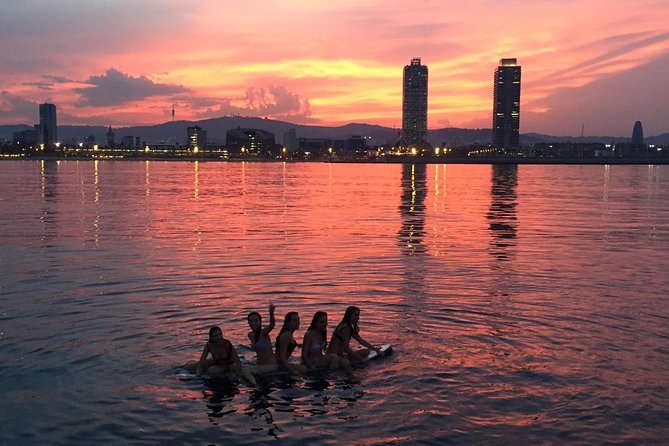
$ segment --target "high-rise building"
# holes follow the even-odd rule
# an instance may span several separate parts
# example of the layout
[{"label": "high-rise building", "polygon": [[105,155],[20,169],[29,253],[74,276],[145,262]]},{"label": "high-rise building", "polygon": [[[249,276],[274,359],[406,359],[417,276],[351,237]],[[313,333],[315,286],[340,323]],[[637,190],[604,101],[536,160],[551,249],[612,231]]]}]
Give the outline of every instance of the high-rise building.
[{"label": "high-rise building", "polygon": [[193,151],[196,147],[199,150],[205,149],[207,145],[207,132],[198,126],[187,127],[188,147]]},{"label": "high-rise building", "polygon": [[402,132],[402,138],[404,143],[408,145],[414,145],[425,141],[427,132],[428,87],[428,67],[421,64],[421,58],[413,58],[410,64],[404,67],[403,84]]},{"label": "high-rise building", "polygon": [[45,151],[54,151],[57,143],[57,125],[56,106],[53,104],[45,103],[39,105],[39,116],[40,120],[38,130],[38,143],[42,145]]},{"label": "high-rise building", "polygon": [[499,148],[506,149],[519,146],[520,99],[521,87],[521,68],[514,57],[506,59],[501,59],[498,67],[495,72],[494,79],[494,98],[492,132],[493,130],[492,141],[494,147]]},{"label": "high-rise building", "polygon": [[644,143],[643,129],[642,124],[640,121],[636,121],[633,128],[632,137],[632,144],[635,145],[643,145]]}]

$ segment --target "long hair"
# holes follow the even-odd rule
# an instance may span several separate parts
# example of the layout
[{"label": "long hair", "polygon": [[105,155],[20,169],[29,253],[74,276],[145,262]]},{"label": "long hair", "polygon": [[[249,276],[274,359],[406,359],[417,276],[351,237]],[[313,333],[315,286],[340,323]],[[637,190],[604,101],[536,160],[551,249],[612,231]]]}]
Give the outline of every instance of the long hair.
[{"label": "long hair", "polygon": [[255,338],[254,344],[258,342],[262,329],[262,317],[259,312],[255,311],[253,311],[249,313],[247,317],[247,321],[253,316],[257,316],[259,320],[260,324],[259,323],[259,328],[255,330],[253,330],[254,340]]},{"label": "long hair", "polygon": [[279,347],[280,339],[283,333],[289,331],[290,320],[291,320],[293,316],[298,315],[298,312],[293,311],[286,313],[282,327],[276,339],[276,345],[275,349],[277,353],[279,351]]},{"label": "long hair", "polygon": [[317,311],[313,316],[312,320],[307,330],[308,331],[312,330],[314,331],[318,331],[322,335],[323,339],[327,341],[327,329],[318,330],[317,324],[319,319],[322,317],[327,317],[327,313],[323,311]]},{"label": "long hair", "polygon": [[357,323],[350,322],[355,312],[360,312],[359,308],[355,306],[349,306],[345,311],[344,315],[341,321],[335,329],[335,332],[339,332],[343,328],[346,326],[350,328],[353,333],[358,333],[359,329]]},{"label": "long hair", "polygon": [[209,330],[209,339],[211,340],[213,335],[216,331],[220,331],[222,334],[222,331],[220,327],[216,326],[211,326]]}]

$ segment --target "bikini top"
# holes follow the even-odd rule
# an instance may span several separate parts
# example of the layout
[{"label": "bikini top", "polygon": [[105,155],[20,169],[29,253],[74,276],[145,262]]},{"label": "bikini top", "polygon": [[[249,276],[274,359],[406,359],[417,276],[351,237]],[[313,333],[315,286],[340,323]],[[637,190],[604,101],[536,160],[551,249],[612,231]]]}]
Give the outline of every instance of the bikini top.
[{"label": "bikini top", "polygon": [[[339,340],[343,341],[343,338],[341,332],[345,326],[340,324],[340,325],[336,327],[335,331],[333,333],[333,337],[337,337]],[[351,326],[350,329],[351,335],[359,333],[358,332],[357,326]]]},{"label": "bikini top", "polygon": [[272,349],[272,345],[271,341],[267,338],[264,338],[252,344],[251,347],[254,351],[258,352]]},{"label": "bikini top", "polygon": [[287,357],[289,357],[290,356],[297,346],[297,343],[294,339],[287,347]]},{"label": "bikini top", "polygon": [[315,352],[323,352],[325,349],[327,345],[327,341],[326,340],[322,340],[322,342],[315,341],[311,343],[308,347],[309,350]]},{"label": "bikini top", "polygon": [[232,344],[227,340],[225,346],[226,353],[226,357],[217,357],[211,347],[210,341],[208,341],[209,351],[217,365],[228,365],[233,363],[232,354],[231,355]]},{"label": "bikini top", "polygon": [[[297,346],[297,343],[294,339],[288,344],[286,352],[286,357],[290,357],[290,356]],[[277,338],[276,345],[276,350],[277,358],[280,351],[279,342],[279,338]]]}]

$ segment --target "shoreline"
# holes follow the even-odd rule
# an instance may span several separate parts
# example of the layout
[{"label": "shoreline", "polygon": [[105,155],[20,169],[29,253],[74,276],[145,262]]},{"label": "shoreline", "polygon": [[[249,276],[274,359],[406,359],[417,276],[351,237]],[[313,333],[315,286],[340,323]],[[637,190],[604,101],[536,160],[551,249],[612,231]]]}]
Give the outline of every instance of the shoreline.
[{"label": "shoreline", "polygon": [[586,158],[554,158],[500,157],[416,157],[406,156],[386,157],[379,159],[308,159],[282,158],[272,159],[249,157],[218,158],[214,157],[162,157],[158,156],[118,157],[99,157],[43,155],[39,156],[0,156],[0,160],[33,160],[56,161],[149,161],[224,162],[250,162],[265,163],[270,162],[293,163],[326,163],[349,164],[476,164],[557,165],[669,165],[669,157],[620,158],[616,157]]}]

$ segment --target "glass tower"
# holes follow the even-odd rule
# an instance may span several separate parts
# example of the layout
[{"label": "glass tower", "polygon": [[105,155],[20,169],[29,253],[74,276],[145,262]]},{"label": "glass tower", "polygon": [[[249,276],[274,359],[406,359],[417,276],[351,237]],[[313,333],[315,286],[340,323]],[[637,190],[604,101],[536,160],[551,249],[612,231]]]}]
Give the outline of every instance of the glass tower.
[{"label": "glass tower", "polygon": [[54,151],[56,146],[57,138],[57,127],[56,106],[53,104],[45,103],[39,105],[39,116],[40,120],[39,125],[39,136],[38,134],[39,144],[43,144],[43,146],[45,151]]},{"label": "glass tower", "polygon": [[427,128],[427,103],[428,67],[421,64],[421,58],[413,58],[410,64],[404,67],[403,86],[402,132],[402,136],[406,145],[414,145],[426,140]]},{"label": "glass tower", "polygon": [[507,149],[519,146],[520,97],[521,87],[521,68],[516,62],[515,58],[501,59],[494,75],[494,94],[493,117],[492,129],[493,133],[492,142],[495,147],[499,149]]}]

